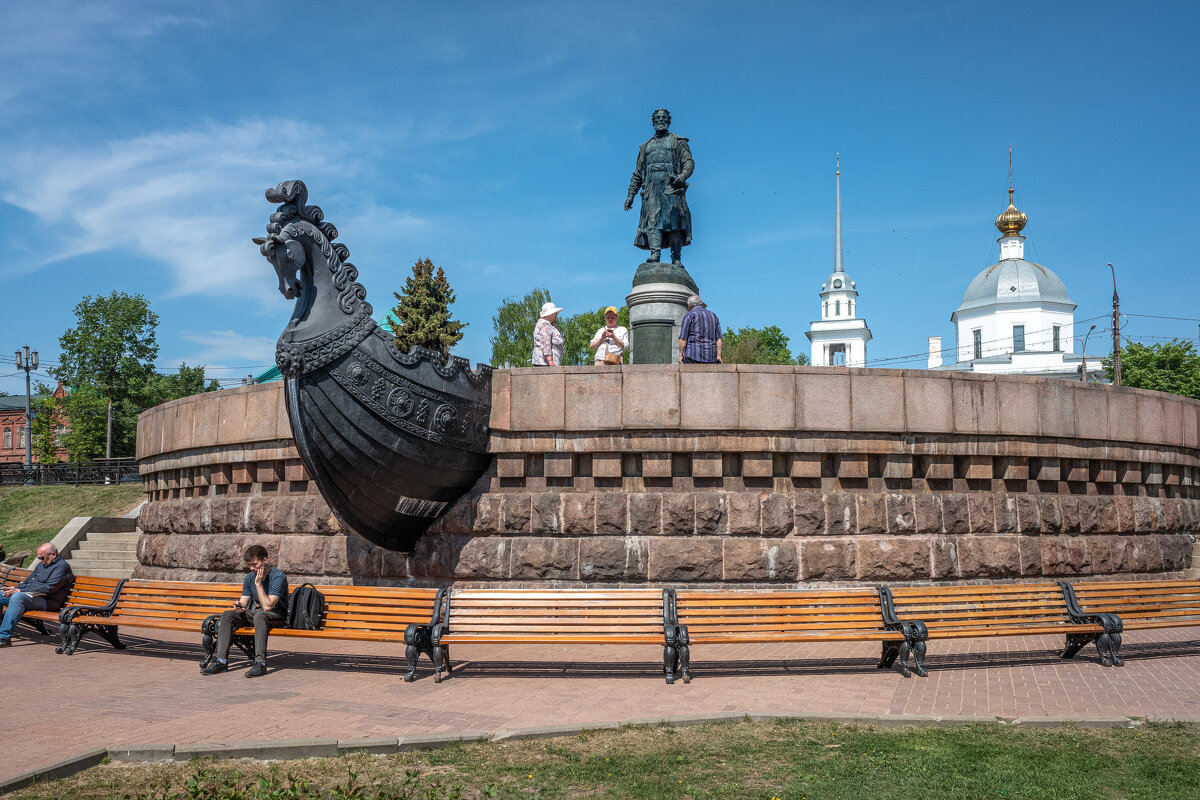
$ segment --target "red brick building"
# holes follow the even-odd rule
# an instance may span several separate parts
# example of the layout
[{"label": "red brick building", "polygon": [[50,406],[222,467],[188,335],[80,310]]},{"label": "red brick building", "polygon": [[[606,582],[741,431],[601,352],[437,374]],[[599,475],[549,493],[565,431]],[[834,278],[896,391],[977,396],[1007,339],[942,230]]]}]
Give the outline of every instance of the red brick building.
[{"label": "red brick building", "polygon": [[[25,438],[27,434],[25,427],[25,415],[26,395],[0,396],[0,463],[23,463],[25,455]],[[66,419],[60,416],[56,421],[55,430],[55,442],[59,445],[56,452],[58,461],[67,461],[67,455],[65,448],[61,446],[62,436],[68,429]],[[61,381],[55,390],[54,397],[61,399],[66,395]],[[38,460],[35,453],[34,462]]]}]

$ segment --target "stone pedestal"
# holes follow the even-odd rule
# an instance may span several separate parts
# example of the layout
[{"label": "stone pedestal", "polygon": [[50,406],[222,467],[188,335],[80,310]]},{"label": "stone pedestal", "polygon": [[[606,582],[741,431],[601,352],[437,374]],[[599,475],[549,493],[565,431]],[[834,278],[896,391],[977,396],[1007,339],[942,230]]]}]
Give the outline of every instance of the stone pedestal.
[{"label": "stone pedestal", "polygon": [[687,311],[687,298],[699,292],[696,283],[682,265],[645,262],[639,266],[634,278],[632,291],[626,299],[630,314],[632,344],[630,361],[634,364],[671,364],[677,362],[679,333],[682,320]]}]

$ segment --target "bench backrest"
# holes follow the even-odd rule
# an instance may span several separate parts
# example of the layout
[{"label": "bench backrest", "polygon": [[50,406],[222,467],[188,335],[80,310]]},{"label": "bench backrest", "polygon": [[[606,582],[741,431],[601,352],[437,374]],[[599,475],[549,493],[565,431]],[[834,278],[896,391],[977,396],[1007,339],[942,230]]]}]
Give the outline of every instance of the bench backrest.
[{"label": "bench backrest", "polygon": [[1100,582],[1081,582],[1072,584],[1079,604],[1086,613],[1108,612],[1118,614],[1124,623],[1142,623],[1146,625],[1200,624],[1200,581],[1192,580]]},{"label": "bench backrest", "polygon": [[409,624],[430,625],[433,618],[435,600],[439,590],[431,588],[403,588],[360,586],[316,586],[325,598],[325,609],[321,629],[346,633],[376,631],[403,633]]},{"label": "bench backrest", "polygon": [[206,617],[230,609],[241,595],[241,584],[130,580],[123,587],[113,614],[125,621],[133,621],[140,618],[153,621],[194,622],[197,628]]},{"label": "bench backrest", "polygon": [[604,590],[579,589],[548,591],[526,590],[456,589],[450,593],[448,613],[449,628],[453,634],[484,634],[526,639],[565,637],[576,635],[595,637],[630,635],[662,636],[664,626],[662,589]]},{"label": "bench backrest", "polygon": [[903,620],[924,622],[932,635],[938,632],[954,632],[985,637],[990,630],[997,632],[1025,627],[1034,628],[1071,624],[1066,602],[1060,587],[1054,583],[1033,584],[948,586],[926,587],[896,587],[891,589],[896,615]]},{"label": "bench backrest", "polygon": [[779,591],[775,590],[743,591],[676,590],[678,622],[688,628],[689,636],[697,640],[705,635],[763,637],[773,635],[810,635],[814,638],[859,638],[864,631],[884,631],[878,591],[870,588],[849,589]]},{"label": "bench backrest", "polygon": [[[85,605],[90,606],[103,606],[109,603],[120,580],[115,578],[107,578],[82,575],[75,575],[74,583],[63,606]],[[4,586],[15,586],[28,577],[33,572],[27,568],[15,567],[8,570],[3,576],[2,582]]]}]

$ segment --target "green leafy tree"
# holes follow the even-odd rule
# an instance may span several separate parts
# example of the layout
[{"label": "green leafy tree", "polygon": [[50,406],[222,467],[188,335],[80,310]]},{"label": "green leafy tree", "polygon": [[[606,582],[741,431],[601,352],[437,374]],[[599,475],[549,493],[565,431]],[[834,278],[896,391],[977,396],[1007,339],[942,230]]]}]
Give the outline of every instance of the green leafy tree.
[{"label": "green leafy tree", "polygon": [[521,298],[509,297],[502,302],[493,318],[493,335],[489,338],[492,346],[491,366],[496,367],[507,365],[515,367],[528,366],[531,361],[533,346],[533,331],[544,303],[550,300],[550,293],[544,288],[536,288]]},{"label": "green leafy tree", "polygon": [[741,363],[746,364],[789,365],[795,364],[804,365],[808,364],[808,358],[802,353],[794,357],[788,346],[789,339],[778,326],[767,326],[762,328],[744,327],[736,331],[730,330],[723,331],[722,362],[729,364]]},{"label": "green leafy tree", "polygon": [[[564,319],[560,318],[559,324],[564,336],[563,360],[565,365],[576,366],[593,364],[595,355],[589,346],[597,330],[605,325],[604,306],[596,311],[585,311]],[[618,309],[618,325],[629,329],[629,312],[625,305]],[[623,360],[628,363],[628,349]]]},{"label": "green leafy tree", "polygon": [[31,427],[31,446],[33,459],[39,463],[52,463],[58,461],[57,449],[59,445],[55,437],[56,426],[61,416],[59,401],[53,395],[54,389],[42,383],[38,383],[36,395],[29,400],[33,416]]},{"label": "green leafy tree", "polygon": [[221,385],[215,380],[205,381],[205,366],[190,367],[183,361],[176,372],[166,374],[156,373],[149,378],[140,399],[141,405],[145,408],[173,400],[201,393],[219,390]]},{"label": "green leafy tree", "polygon": [[[89,387],[113,405],[113,424],[112,453],[114,457],[133,456],[137,414],[141,411],[140,399],[154,371],[154,360],[157,354],[156,330],[158,319],[143,296],[114,291],[108,296],[85,296],[74,309],[78,324],[60,336],[60,365],[52,371],[54,376],[74,389]],[[71,428],[89,423],[73,418],[72,413],[85,413],[83,404],[67,402],[64,406]]]},{"label": "green leafy tree", "polygon": [[68,430],[63,438],[63,444],[67,450],[69,462],[88,461],[105,456],[107,398],[94,387],[86,384],[73,387],[63,400],[62,407],[69,424]]},{"label": "green leafy tree", "polygon": [[[1121,348],[1122,383],[1126,386],[1172,393],[1200,399],[1200,357],[1191,341],[1173,339],[1169,342],[1147,345],[1131,342]],[[1113,380],[1113,365],[1111,355],[1103,361],[1108,380]]]},{"label": "green leafy tree", "polygon": [[394,293],[398,303],[392,310],[389,325],[395,337],[397,348],[406,353],[414,346],[429,348],[448,356],[452,347],[462,339],[466,324],[451,318],[450,307],[455,302],[455,293],[450,287],[442,268],[436,266],[427,258],[415,263],[401,293]]}]

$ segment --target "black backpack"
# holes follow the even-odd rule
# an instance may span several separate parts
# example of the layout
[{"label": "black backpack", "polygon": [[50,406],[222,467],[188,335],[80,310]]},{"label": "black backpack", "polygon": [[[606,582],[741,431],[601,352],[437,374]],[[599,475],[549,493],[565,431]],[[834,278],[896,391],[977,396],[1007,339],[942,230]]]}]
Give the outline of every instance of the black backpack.
[{"label": "black backpack", "polygon": [[325,608],[325,598],[311,583],[305,583],[291,593],[289,613],[288,627],[293,629],[308,630],[319,630],[322,624],[322,620]]}]

